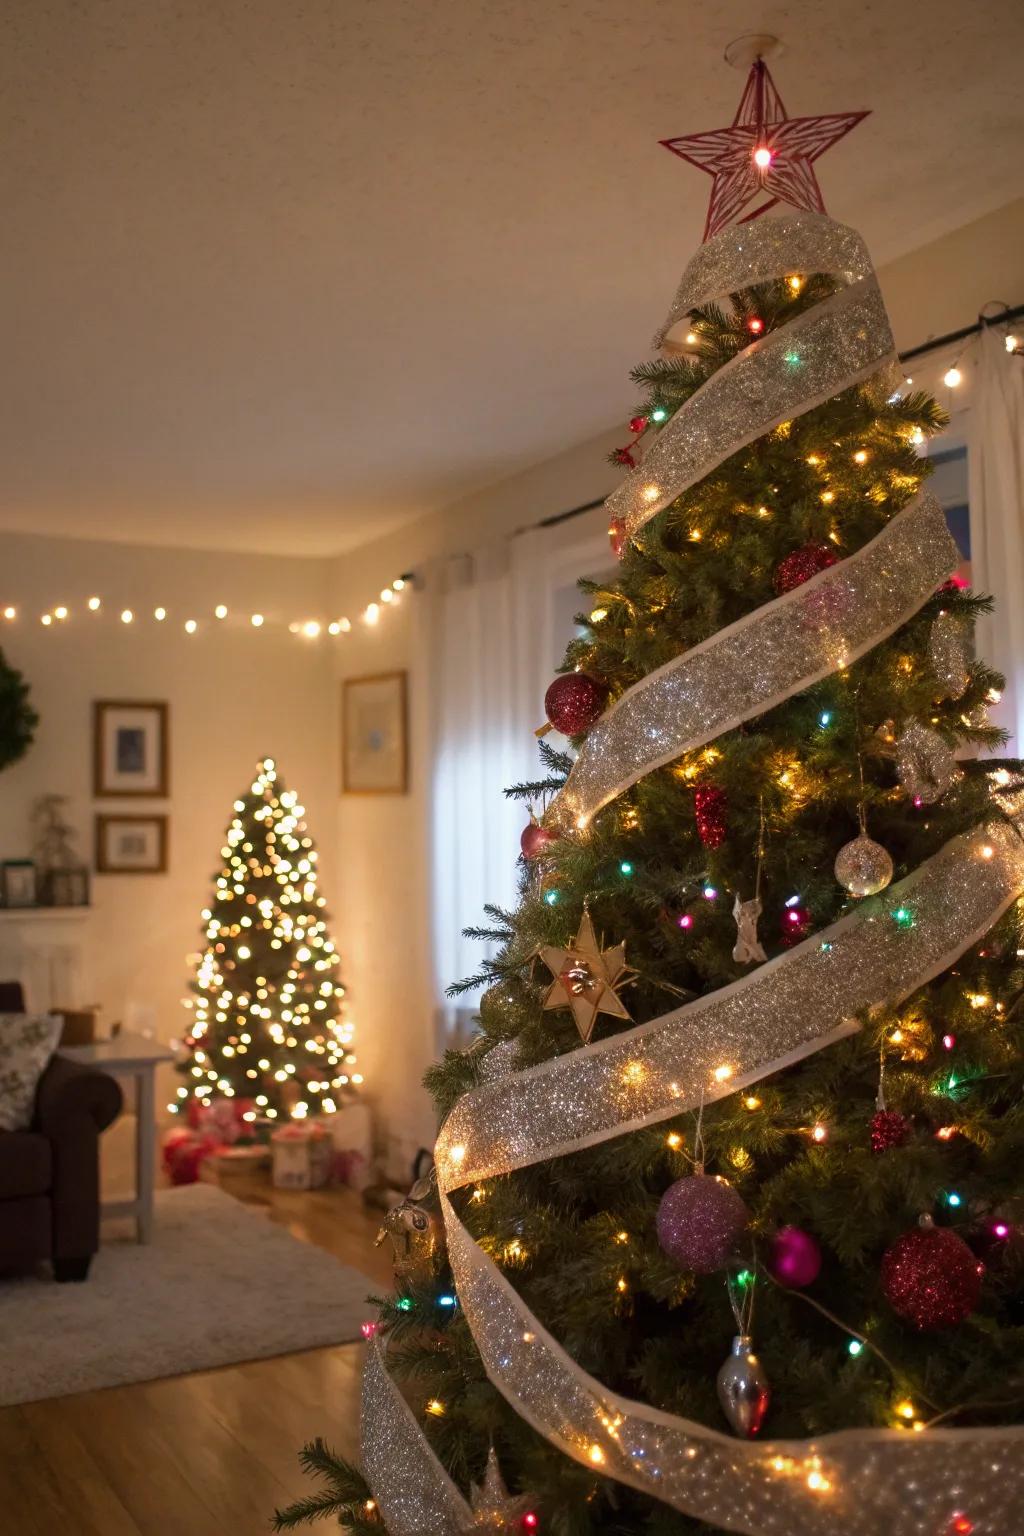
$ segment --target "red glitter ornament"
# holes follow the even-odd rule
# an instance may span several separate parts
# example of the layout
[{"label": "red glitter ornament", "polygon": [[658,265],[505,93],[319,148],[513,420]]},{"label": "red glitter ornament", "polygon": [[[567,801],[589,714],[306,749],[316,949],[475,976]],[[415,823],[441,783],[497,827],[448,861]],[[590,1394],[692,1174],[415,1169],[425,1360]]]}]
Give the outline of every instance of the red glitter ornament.
[{"label": "red glitter ornament", "polygon": [[800,586],[822,571],[837,563],[840,556],[826,543],[810,543],[794,551],[783,559],[775,569],[774,584],[777,594],[782,595]]},{"label": "red glitter ornament", "polygon": [[904,1145],[909,1139],[911,1132],[911,1122],[898,1111],[879,1109],[872,1118],[870,1129],[870,1141],[872,1151],[879,1153]]},{"label": "red glitter ornament", "polygon": [[644,431],[648,424],[648,418],[644,415],[638,415],[631,419],[629,423],[630,429],[634,433],[638,434]]},{"label": "red glitter ornament", "polygon": [[883,1256],[881,1267],[881,1286],[886,1299],[897,1314],[921,1331],[940,1330],[960,1325],[977,1305],[981,1283],[978,1261],[966,1243],[949,1229],[935,1227],[930,1217],[923,1217],[919,1227],[896,1240]]},{"label": "red glitter ornament", "polygon": [[727,794],[721,787],[711,784],[697,786],[695,793],[695,813],[698,832],[702,842],[707,847],[716,848],[724,841],[727,829],[726,811],[727,807]]},{"label": "red glitter ornament", "polygon": [[571,672],[558,677],[550,685],[545,695],[544,705],[546,716],[552,727],[568,736],[574,736],[588,729],[603,712],[609,691],[603,680],[582,672]]},{"label": "red glitter ornament", "polygon": [[524,857],[529,861],[543,854],[555,839],[553,833],[539,822],[536,818],[531,816],[530,822],[522,832],[520,841],[521,851]]}]

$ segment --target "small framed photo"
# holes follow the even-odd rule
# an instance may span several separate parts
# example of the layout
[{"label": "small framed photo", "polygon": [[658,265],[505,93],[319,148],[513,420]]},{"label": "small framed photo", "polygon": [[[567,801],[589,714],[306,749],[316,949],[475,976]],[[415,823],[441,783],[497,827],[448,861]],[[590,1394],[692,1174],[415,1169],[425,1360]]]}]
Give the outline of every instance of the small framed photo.
[{"label": "small framed photo", "polygon": [[407,711],[407,675],[405,670],[344,680],[342,707],[342,787],[345,794],[405,794],[408,789]]},{"label": "small framed photo", "polygon": [[94,795],[98,797],[115,796],[145,796],[164,799],[169,793],[168,705],[163,702],[95,701],[94,705],[93,738]]},{"label": "small framed photo", "polygon": [[149,874],[166,873],[168,866],[168,817],[163,814],[117,815],[97,814],[96,819],[96,870],[98,874]]},{"label": "small framed photo", "polygon": [[35,906],[37,901],[37,890],[36,869],[32,860],[6,860],[0,867],[0,888],[3,906],[10,908],[26,908]]},{"label": "small framed photo", "polygon": [[48,905],[55,907],[75,907],[88,906],[90,899],[90,888],[89,871],[83,867],[49,869],[41,881],[42,896]]}]

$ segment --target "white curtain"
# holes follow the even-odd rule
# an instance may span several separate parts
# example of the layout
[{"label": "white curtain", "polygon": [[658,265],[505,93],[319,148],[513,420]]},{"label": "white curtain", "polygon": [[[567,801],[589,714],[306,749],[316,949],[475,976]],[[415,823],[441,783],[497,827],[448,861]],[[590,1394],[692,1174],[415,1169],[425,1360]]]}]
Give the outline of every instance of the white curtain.
[{"label": "white curtain", "polygon": [[539,529],[469,555],[436,562],[426,571],[422,610],[432,704],[430,728],[431,820],[430,872],[435,992],[438,1002],[439,1044],[463,1045],[479,993],[468,994],[454,1006],[443,1004],[444,988],[476,971],[488,947],[461,935],[465,925],[487,925],[484,903],[511,906],[515,900],[519,838],[528,814],[522,802],[506,800],[502,790],[511,783],[541,778],[534,728],[543,723],[543,693],[553,674],[551,589],[545,577],[545,533]]},{"label": "white curtain", "polygon": [[1001,329],[984,326],[979,339],[980,352],[976,391],[968,417],[968,463],[972,558],[972,583],[976,591],[990,593],[996,601],[995,615],[981,618],[977,631],[978,653],[1007,676],[1002,702],[991,710],[992,721],[1012,734],[1007,750],[1011,756],[1024,753],[1024,361],[1007,353]]}]

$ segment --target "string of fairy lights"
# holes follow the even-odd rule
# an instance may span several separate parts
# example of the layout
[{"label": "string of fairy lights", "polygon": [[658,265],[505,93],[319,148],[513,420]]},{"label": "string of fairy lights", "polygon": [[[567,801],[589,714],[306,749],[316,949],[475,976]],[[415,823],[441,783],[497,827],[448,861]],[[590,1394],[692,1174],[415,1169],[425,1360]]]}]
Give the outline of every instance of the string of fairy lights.
[{"label": "string of fairy lights", "polygon": [[414,574],[406,571],[381,589],[378,597],[362,606],[355,620],[345,615],[297,618],[287,621],[256,611],[229,608],[227,603],[218,603],[209,611],[192,604],[177,611],[165,605],[119,604],[94,594],[78,605],[58,602],[41,611],[31,612],[27,604],[0,600],[0,619],[7,625],[36,622],[52,633],[79,620],[94,622],[113,617],[115,621],[128,628],[147,623],[181,630],[189,636],[223,627],[242,627],[258,631],[285,627],[290,634],[308,640],[348,635],[359,624],[373,629],[386,613],[400,604],[403,593],[413,587]]}]

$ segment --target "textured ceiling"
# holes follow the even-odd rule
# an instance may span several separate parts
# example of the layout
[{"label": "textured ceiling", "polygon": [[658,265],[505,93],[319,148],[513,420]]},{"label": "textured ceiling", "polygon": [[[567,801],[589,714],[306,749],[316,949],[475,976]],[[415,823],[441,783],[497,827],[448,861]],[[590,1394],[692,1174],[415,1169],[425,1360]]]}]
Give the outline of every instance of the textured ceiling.
[{"label": "textured ceiling", "polygon": [[3,273],[0,528],[183,545],[317,554],[344,550],[605,428],[632,402],[626,372],[644,352],[701,230],[709,180],[657,147],[656,139],[728,123],[743,81],[721,58],[737,33],[769,29],[785,39],[776,79],[793,114],[871,107],[874,114],[819,165],[829,211],[860,226],[882,262],[1019,194],[1024,10],[1015,0],[864,0],[857,6],[826,0],[506,0],[5,0],[0,10],[0,269]]}]

